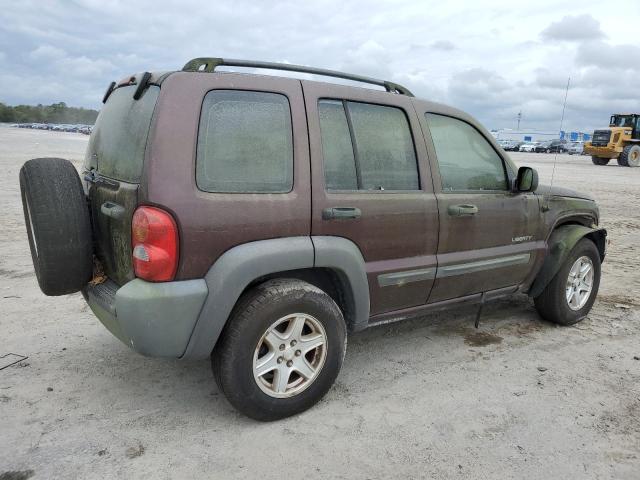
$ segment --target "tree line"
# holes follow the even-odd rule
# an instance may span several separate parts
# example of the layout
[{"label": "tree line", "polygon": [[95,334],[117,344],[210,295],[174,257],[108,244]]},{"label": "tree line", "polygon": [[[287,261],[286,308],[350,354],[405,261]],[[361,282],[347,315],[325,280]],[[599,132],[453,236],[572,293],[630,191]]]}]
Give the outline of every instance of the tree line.
[{"label": "tree line", "polygon": [[63,124],[83,124],[90,125],[94,124],[98,114],[96,110],[68,106],[63,102],[56,103],[49,105],[38,104],[37,106],[24,105],[10,106],[0,102],[0,122],[13,123],[40,123]]}]

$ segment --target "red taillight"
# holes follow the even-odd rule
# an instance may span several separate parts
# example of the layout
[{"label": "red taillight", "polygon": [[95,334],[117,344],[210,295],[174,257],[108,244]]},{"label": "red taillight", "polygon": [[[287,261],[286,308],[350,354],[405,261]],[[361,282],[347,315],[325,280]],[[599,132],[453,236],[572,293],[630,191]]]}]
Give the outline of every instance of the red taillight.
[{"label": "red taillight", "polygon": [[176,224],[171,215],[164,211],[154,207],[142,206],[135,211],[132,221],[132,253],[134,270],[136,276],[145,280],[159,282],[173,280],[178,264],[178,232]]}]

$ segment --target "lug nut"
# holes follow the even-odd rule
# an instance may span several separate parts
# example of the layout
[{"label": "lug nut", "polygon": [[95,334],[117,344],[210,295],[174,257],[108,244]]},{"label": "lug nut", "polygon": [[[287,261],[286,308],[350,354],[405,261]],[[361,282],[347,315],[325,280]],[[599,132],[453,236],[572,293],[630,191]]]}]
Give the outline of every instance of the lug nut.
[{"label": "lug nut", "polygon": [[277,359],[277,363],[279,364],[283,362],[284,360],[284,358],[282,357],[278,357]]},{"label": "lug nut", "polygon": [[301,355],[301,351],[300,350],[296,350],[295,355],[295,356],[299,356]]},{"label": "lug nut", "polygon": [[286,365],[288,366],[286,367],[292,367],[293,363],[291,360],[289,360]]},{"label": "lug nut", "polygon": [[280,349],[281,351],[285,349],[285,345],[283,344],[282,343],[279,347],[279,351]]},{"label": "lug nut", "polygon": [[290,343],[291,347],[294,347],[296,344],[297,343],[296,340],[292,340]]}]

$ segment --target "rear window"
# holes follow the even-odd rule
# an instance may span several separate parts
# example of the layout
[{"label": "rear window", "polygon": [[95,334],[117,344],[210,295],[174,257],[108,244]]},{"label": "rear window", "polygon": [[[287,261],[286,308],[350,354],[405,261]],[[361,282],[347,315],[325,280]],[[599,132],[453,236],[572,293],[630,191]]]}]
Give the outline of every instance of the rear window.
[{"label": "rear window", "polygon": [[138,101],[134,100],[133,95],[137,86],[133,85],[118,88],[112,92],[99,114],[90,139],[85,162],[86,167],[95,167],[100,174],[118,180],[134,183],[138,183],[141,177],[147,140],[153,113],[160,90],[159,86],[149,86]]},{"label": "rear window", "polygon": [[198,188],[204,191],[224,193],[283,193],[291,191],[293,183],[293,145],[290,106],[286,96],[274,93],[249,91],[213,90],[206,95],[203,104],[198,139],[196,167],[196,180]]}]

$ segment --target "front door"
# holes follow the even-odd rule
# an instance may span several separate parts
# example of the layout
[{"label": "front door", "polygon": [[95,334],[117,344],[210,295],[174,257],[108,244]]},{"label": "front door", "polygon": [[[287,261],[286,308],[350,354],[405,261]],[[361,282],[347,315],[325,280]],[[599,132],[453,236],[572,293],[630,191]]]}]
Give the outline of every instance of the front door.
[{"label": "front door", "polygon": [[364,89],[302,81],[308,119],[312,173],[312,234],[344,237],[355,243],[364,257],[370,292],[370,311],[372,315],[425,304],[435,277],[438,228],[438,211],[419,123],[409,97]]},{"label": "front door", "polygon": [[437,253],[438,261],[437,277],[429,299],[431,303],[518,285],[524,281],[538,257],[544,250],[544,239],[540,238],[540,211],[537,197],[531,193],[515,193],[511,191],[507,164],[488,139],[469,121],[436,112],[419,111],[429,147],[433,149],[437,160],[432,171],[439,177],[434,183],[440,214],[440,233]]}]

